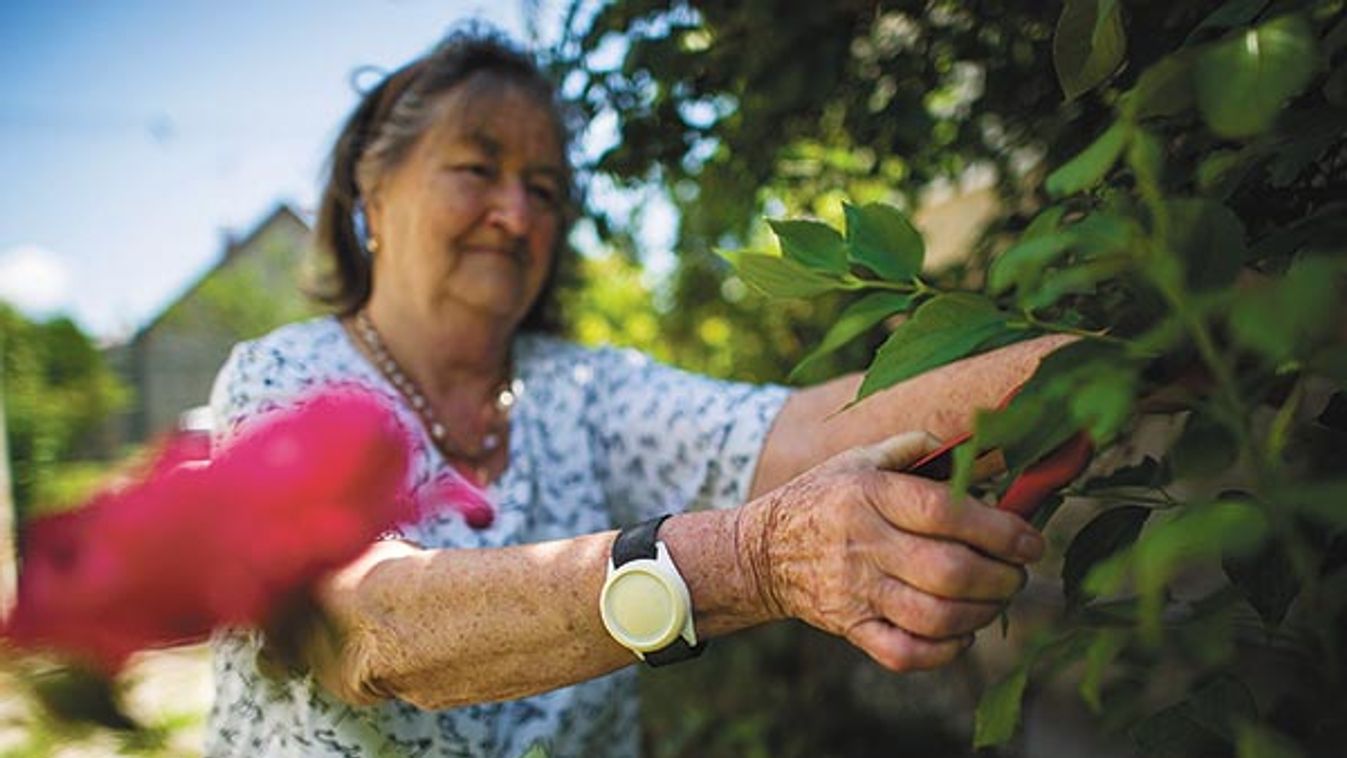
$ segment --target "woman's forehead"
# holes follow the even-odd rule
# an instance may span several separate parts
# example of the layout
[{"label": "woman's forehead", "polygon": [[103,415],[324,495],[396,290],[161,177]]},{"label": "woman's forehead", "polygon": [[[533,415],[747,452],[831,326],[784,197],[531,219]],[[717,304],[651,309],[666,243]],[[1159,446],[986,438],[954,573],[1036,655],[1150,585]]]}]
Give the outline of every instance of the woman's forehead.
[{"label": "woman's forehead", "polygon": [[503,77],[477,74],[443,95],[436,107],[436,124],[432,130],[435,141],[470,142],[490,153],[522,149],[533,162],[561,163],[562,157],[561,132],[554,109],[536,93]]}]

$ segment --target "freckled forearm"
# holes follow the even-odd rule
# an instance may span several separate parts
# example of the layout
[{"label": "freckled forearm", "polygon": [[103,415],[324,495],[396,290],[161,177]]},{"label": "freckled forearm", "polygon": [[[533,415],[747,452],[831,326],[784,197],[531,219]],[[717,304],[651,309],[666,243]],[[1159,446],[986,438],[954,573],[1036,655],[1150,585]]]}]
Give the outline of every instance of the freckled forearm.
[{"label": "freckled forearm", "polygon": [[605,673],[630,662],[630,654],[607,638],[597,614],[597,601],[612,534],[597,534],[559,542],[493,549],[424,550],[380,562],[340,591],[328,593],[328,610],[347,632],[349,655],[336,663],[350,687],[396,697],[428,709],[507,699],[546,690]]},{"label": "freckled forearm", "polygon": [[[326,609],[348,633],[344,653],[321,679],[345,699],[366,702],[391,695],[429,710],[526,696],[593,678],[637,661],[632,653],[612,640],[602,625],[597,606],[614,533],[610,532],[560,541],[495,549],[415,550],[357,566],[331,584],[324,596]],[[698,632],[703,638],[722,634],[765,620],[738,559],[733,510],[680,515],[666,522],[660,533],[691,589]]]},{"label": "freckled forearm", "polygon": [[1019,343],[937,368],[876,394],[844,412],[836,413],[853,399],[863,377],[855,373],[818,386],[796,392],[785,405],[766,440],[752,489],[753,496],[766,492],[840,451],[908,431],[925,431],[945,440],[968,429],[977,410],[994,406],[1032,375],[1043,356],[1070,341],[1070,337],[1050,336]]}]

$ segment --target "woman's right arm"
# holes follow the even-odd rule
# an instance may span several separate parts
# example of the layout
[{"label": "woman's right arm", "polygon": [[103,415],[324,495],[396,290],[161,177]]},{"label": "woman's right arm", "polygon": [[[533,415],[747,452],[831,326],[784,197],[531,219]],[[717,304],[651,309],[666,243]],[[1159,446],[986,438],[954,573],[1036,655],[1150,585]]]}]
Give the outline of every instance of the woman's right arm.
[{"label": "woman's right arm", "polygon": [[[841,454],[740,508],[676,515],[659,532],[689,585],[699,637],[714,637],[767,621],[795,617],[848,640],[894,671],[939,666],[965,648],[972,632],[990,622],[1023,581],[1021,564],[1042,554],[1042,537],[1018,519],[971,502],[950,503],[945,486],[894,472],[928,450],[929,442],[920,435],[907,435]],[[615,531],[558,541],[505,548],[422,550],[400,542],[381,542],[325,583],[320,602],[342,636],[329,657],[314,662],[319,681],[344,700],[358,704],[394,696],[424,708],[439,708],[525,696],[592,678],[633,662],[635,657],[608,637],[598,614],[598,600]]]}]

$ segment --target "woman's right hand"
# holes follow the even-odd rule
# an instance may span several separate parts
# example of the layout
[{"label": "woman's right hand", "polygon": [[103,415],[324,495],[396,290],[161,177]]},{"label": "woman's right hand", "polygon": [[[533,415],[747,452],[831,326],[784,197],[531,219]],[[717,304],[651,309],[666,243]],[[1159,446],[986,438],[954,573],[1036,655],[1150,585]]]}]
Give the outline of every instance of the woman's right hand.
[{"label": "woman's right hand", "polygon": [[841,453],[741,508],[736,528],[741,554],[769,618],[797,618],[850,641],[888,669],[896,671],[933,668],[949,662],[971,643],[973,632],[990,623],[1025,582],[1024,564],[1039,559],[1044,549],[1043,537],[1023,520],[970,499],[950,501],[948,485],[898,472],[936,447],[930,435],[909,433]]}]

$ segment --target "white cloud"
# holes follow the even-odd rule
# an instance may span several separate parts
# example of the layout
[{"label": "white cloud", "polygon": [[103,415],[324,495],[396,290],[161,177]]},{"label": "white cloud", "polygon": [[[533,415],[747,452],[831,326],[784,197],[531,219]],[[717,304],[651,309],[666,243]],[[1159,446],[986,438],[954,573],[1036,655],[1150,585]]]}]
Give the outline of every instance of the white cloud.
[{"label": "white cloud", "polygon": [[0,299],[8,302],[29,315],[46,315],[58,310],[68,308],[70,304],[70,277],[65,264],[56,253],[37,245],[24,244],[0,252]]}]

